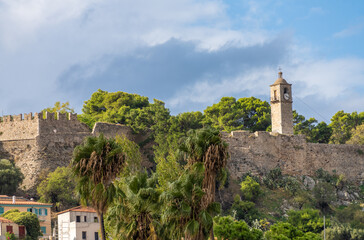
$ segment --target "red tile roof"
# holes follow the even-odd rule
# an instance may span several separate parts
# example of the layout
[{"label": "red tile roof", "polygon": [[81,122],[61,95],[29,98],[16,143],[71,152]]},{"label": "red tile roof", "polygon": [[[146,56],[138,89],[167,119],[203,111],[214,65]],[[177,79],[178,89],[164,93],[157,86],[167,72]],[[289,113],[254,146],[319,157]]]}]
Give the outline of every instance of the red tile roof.
[{"label": "red tile roof", "polygon": [[57,213],[57,215],[68,212],[91,212],[96,213],[96,212],[92,207],[86,206],[79,206],[77,207],[76,207],[60,212]]},{"label": "red tile roof", "polygon": [[0,218],[0,222],[3,223],[13,223],[11,220],[1,217]]},{"label": "red tile roof", "polygon": [[53,204],[47,203],[43,203],[32,201],[27,201],[21,200],[23,201],[18,201],[16,200],[14,204],[12,200],[0,200],[0,205],[34,205],[45,206],[49,206]]}]

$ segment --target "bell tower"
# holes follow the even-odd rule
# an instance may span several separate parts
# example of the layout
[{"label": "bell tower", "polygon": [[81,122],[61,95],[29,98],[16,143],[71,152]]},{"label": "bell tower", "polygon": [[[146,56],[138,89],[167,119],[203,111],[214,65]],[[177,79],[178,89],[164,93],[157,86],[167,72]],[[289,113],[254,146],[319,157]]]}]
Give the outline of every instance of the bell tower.
[{"label": "bell tower", "polygon": [[283,134],[293,135],[293,125],[292,102],[292,93],[291,84],[287,83],[285,79],[282,78],[282,72],[278,72],[278,79],[270,86],[271,104],[271,112],[272,132]]}]

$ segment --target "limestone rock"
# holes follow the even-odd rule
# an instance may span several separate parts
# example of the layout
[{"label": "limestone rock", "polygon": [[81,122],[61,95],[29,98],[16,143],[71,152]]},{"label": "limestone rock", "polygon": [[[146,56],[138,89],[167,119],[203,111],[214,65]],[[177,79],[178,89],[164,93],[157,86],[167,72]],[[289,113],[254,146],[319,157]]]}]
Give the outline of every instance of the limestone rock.
[{"label": "limestone rock", "polygon": [[312,178],[308,176],[304,176],[303,179],[303,183],[306,188],[306,189],[310,190],[314,190],[312,189],[314,188],[316,184],[314,180],[313,178],[312,180]]}]

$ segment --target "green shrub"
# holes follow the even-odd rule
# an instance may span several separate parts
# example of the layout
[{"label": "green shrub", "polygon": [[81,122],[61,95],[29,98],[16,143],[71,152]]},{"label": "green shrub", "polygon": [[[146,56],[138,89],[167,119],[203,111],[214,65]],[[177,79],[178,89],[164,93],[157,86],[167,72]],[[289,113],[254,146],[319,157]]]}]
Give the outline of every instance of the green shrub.
[{"label": "green shrub", "polygon": [[263,178],[263,182],[265,186],[272,190],[275,189],[279,188],[283,188],[294,196],[295,195],[301,190],[301,184],[295,177],[289,176],[284,176],[282,173],[280,168],[275,168],[268,172],[268,174],[264,177]]},{"label": "green shrub", "polygon": [[299,181],[295,178],[290,176],[287,176],[283,178],[282,181],[283,188],[294,196],[301,190],[301,185]]},{"label": "green shrub", "polygon": [[214,226],[213,228],[215,237],[217,237],[217,239],[226,240],[224,239],[235,240],[258,240],[262,239],[263,235],[263,233],[261,230],[253,228],[249,228],[248,224],[243,221],[239,221],[230,216],[217,216],[215,217],[214,218]]},{"label": "green shrub", "polygon": [[261,181],[259,177],[255,175],[252,174],[251,171],[249,171],[245,173],[240,177],[242,178],[240,178],[243,182],[248,176],[252,178],[253,178],[253,180],[260,184],[261,184]]},{"label": "green shrub", "polygon": [[316,184],[313,190],[313,194],[319,208],[324,211],[329,210],[329,204],[334,201],[336,200],[336,191],[335,187],[331,184],[327,182],[320,182]]},{"label": "green shrub", "polygon": [[[323,219],[319,216],[319,212],[318,210],[310,209],[302,209],[304,210],[294,211],[293,210],[288,212],[288,222],[303,232],[307,232],[320,233],[323,229]],[[326,222],[326,226],[330,226],[328,222]]]},{"label": "green shrub", "polygon": [[[340,223],[340,225],[336,225],[326,229],[326,239],[329,240],[343,240],[341,239],[350,240],[360,240],[364,239],[364,230],[362,229],[357,229],[353,228],[346,224],[341,225]],[[321,235],[323,236],[323,232]]]},{"label": "green shrub", "polygon": [[305,191],[299,191],[293,199],[293,201],[295,205],[298,209],[307,208],[315,207],[314,206],[313,202],[314,202],[312,195],[309,192]]},{"label": "green shrub", "polygon": [[262,192],[260,188],[260,186],[252,177],[248,176],[247,176],[245,180],[241,182],[240,186],[241,186],[242,195],[245,200],[251,201],[255,201],[259,196]]},{"label": "green shrub", "polygon": [[254,220],[259,218],[260,215],[257,208],[255,207],[255,203],[250,201],[242,201],[239,196],[240,195],[236,195],[234,198],[234,202],[230,210],[231,214],[238,220],[243,220],[249,224],[250,226]]},{"label": "green shrub", "polygon": [[315,177],[319,180],[330,183],[335,184],[337,183],[338,177],[335,170],[332,175],[328,172],[324,170],[321,168],[319,168],[315,173]]},{"label": "green shrub", "polygon": [[352,228],[355,228],[364,229],[364,212],[362,211],[362,207],[358,204],[352,204],[347,207],[342,209],[336,209],[336,217],[341,223],[345,223],[349,224]]},{"label": "green shrub", "polygon": [[13,233],[6,232],[5,234],[6,240],[16,240],[15,234]]},{"label": "green shrub", "polygon": [[280,168],[277,168],[270,170],[267,175],[263,177],[263,181],[264,185],[268,187],[270,189],[274,189],[278,188],[282,186],[282,182],[283,176]]},{"label": "green shrub", "polygon": [[286,222],[277,222],[277,223],[271,226],[270,230],[265,233],[265,238],[268,240],[317,240],[321,240],[320,234],[316,234],[311,232],[307,232],[305,233],[300,230],[291,224]]}]

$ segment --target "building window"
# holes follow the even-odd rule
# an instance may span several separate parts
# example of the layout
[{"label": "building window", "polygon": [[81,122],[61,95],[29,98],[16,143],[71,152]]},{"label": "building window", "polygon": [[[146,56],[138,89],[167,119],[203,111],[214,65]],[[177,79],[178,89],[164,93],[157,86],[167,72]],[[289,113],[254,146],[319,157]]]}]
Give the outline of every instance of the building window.
[{"label": "building window", "polygon": [[284,88],[284,94],[287,93],[288,93],[288,89],[286,88]]},{"label": "building window", "polygon": [[87,222],[87,216],[84,216],[84,222]]},{"label": "building window", "polygon": [[13,233],[13,226],[8,225],[7,227],[6,225],[6,232],[11,233]]},{"label": "building window", "polygon": [[94,233],[95,239],[95,240],[99,240],[99,237],[98,232],[96,232]]},{"label": "building window", "polygon": [[32,208],[28,208],[27,211],[32,213],[33,211],[33,209]]},{"label": "building window", "polygon": [[277,90],[274,90],[274,100],[277,100]]},{"label": "building window", "polygon": [[86,231],[82,231],[82,239],[86,239],[86,235],[87,237]]},{"label": "building window", "polygon": [[80,216],[76,216],[76,222],[81,222],[81,217]]},{"label": "building window", "polygon": [[98,221],[98,217],[94,217],[94,222],[97,223]]},{"label": "building window", "polygon": [[0,207],[0,214],[3,214],[4,212],[4,208],[2,207]]},{"label": "building window", "polygon": [[40,227],[42,233],[45,234],[46,234],[46,227]]},{"label": "building window", "polygon": [[24,239],[25,237],[25,226],[19,226],[19,239]]}]

